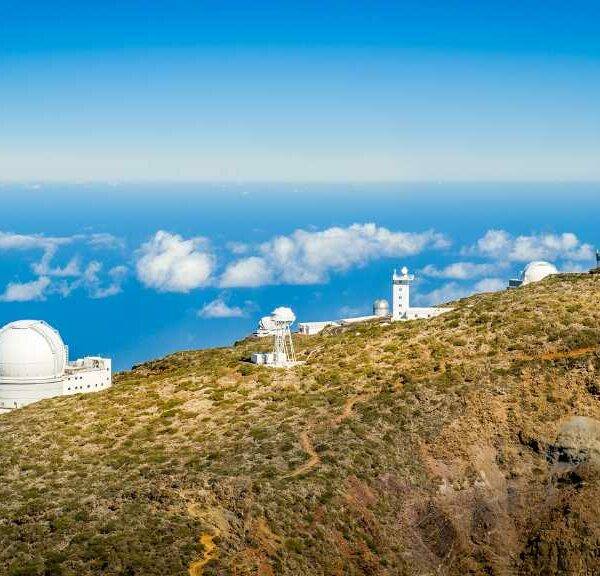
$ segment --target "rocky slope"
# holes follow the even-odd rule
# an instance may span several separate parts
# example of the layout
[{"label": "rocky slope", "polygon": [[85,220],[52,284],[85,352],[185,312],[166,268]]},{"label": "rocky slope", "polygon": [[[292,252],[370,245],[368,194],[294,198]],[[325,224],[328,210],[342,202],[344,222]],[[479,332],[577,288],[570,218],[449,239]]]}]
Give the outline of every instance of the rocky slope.
[{"label": "rocky slope", "polygon": [[0,417],[0,573],[15,575],[276,575],[600,574],[600,276],[557,276],[517,290],[471,297],[456,303],[455,311],[432,320],[386,325],[372,323],[296,340],[305,364],[290,371],[274,371],[245,363],[250,353],[267,342],[242,341],[232,348],[179,353],[118,375],[112,390],[96,394],[49,400]]}]

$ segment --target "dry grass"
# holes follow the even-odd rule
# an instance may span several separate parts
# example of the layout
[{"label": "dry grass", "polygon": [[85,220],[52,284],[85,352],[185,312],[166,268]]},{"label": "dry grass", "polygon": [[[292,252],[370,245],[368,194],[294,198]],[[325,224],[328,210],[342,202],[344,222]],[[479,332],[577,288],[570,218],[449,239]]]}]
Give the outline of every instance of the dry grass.
[{"label": "dry grass", "polygon": [[[541,565],[551,575],[560,555],[571,570],[577,556],[588,573],[594,573],[594,547],[600,533],[583,512],[582,488],[558,479],[545,454],[561,421],[573,413],[599,418],[600,276],[559,276],[518,290],[472,297],[458,302],[453,312],[428,321],[334,329],[314,337],[298,338],[299,357],[307,363],[284,373],[244,363],[258,344],[247,340],[225,349],[182,352],[117,375],[113,389],[100,393],[45,401],[0,418],[0,573],[29,575],[208,574],[496,574],[533,573]],[[556,528],[563,502],[572,502],[579,515],[567,533]],[[568,536],[562,557],[547,530]],[[585,490],[596,490],[588,477]]]}]

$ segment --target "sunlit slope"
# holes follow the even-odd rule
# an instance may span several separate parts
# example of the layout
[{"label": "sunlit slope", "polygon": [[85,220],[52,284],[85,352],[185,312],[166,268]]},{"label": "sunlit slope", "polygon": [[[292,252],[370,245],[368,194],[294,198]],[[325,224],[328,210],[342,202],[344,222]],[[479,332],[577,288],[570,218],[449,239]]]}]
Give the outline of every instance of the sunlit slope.
[{"label": "sunlit slope", "polygon": [[[285,372],[256,367],[243,361],[266,341],[244,341],[231,348],[179,353],[116,376],[113,389],[100,393],[46,401],[0,417],[0,574],[48,575],[293,574],[575,574],[600,572],[600,432],[593,420],[600,420],[600,276],[558,276],[517,290],[476,296],[457,302],[454,311],[435,319],[389,325],[367,324],[296,340],[304,365]],[[587,416],[591,419],[568,424],[571,416]]]}]

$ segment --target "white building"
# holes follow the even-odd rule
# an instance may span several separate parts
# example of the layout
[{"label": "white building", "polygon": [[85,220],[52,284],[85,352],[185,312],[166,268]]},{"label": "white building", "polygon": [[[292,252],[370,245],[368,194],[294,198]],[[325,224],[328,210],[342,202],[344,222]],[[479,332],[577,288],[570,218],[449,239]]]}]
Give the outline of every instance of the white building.
[{"label": "white building", "polygon": [[319,333],[328,326],[344,326],[374,320],[379,320],[390,317],[390,309],[388,301],[384,299],[376,299],[373,304],[373,314],[365,316],[345,318],[334,321],[325,321],[303,322],[298,324],[298,332],[303,335],[314,335]]},{"label": "white building", "polygon": [[68,348],[64,343],[59,333],[45,322],[37,320],[22,320],[8,324],[0,329],[0,412],[8,411],[47,398],[57,396],[96,391],[110,387],[112,383],[111,360],[99,357],[86,357],[69,363],[68,356]]},{"label": "white building", "polygon": [[392,308],[391,313],[388,301],[384,299],[378,299],[373,302],[373,315],[345,318],[335,321],[305,322],[299,323],[299,333],[306,335],[319,334],[326,326],[346,326],[376,320],[390,319],[394,321],[432,318],[451,310],[447,307],[410,307],[410,287],[414,279],[414,275],[408,273],[408,269],[404,266],[399,275],[395,269],[392,278]]},{"label": "white building", "polygon": [[339,326],[339,323],[336,321],[317,321],[313,322],[303,322],[298,324],[298,332],[303,335],[314,335],[319,333],[327,327],[332,326]]},{"label": "white building", "polygon": [[544,261],[533,261],[528,264],[521,273],[520,278],[518,279],[511,279],[509,282],[509,288],[513,288],[526,285],[531,283],[540,281],[551,275],[559,274],[557,268],[551,263]]},{"label": "white building", "polygon": [[408,269],[404,266],[398,275],[395,269],[392,278],[392,320],[396,321],[401,320],[409,320],[431,318],[452,310],[451,308],[437,307],[410,307],[410,286],[414,280],[414,275],[408,273]]}]

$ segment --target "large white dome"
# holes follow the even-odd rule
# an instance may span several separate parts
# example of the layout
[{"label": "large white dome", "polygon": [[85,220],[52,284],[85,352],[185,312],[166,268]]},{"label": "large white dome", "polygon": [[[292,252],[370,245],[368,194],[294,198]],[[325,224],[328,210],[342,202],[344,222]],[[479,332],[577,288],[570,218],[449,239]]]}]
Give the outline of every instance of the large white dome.
[{"label": "large white dome", "polygon": [[0,331],[0,382],[11,383],[20,383],[51,382],[61,378],[64,374],[67,361],[67,349],[57,331],[43,321],[35,320],[22,320],[5,325]]},{"label": "large white dome", "polygon": [[551,263],[543,261],[535,261],[528,264],[523,271],[522,276],[523,285],[525,285],[533,282],[537,282],[545,278],[550,275],[558,274],[557,268]]}]

